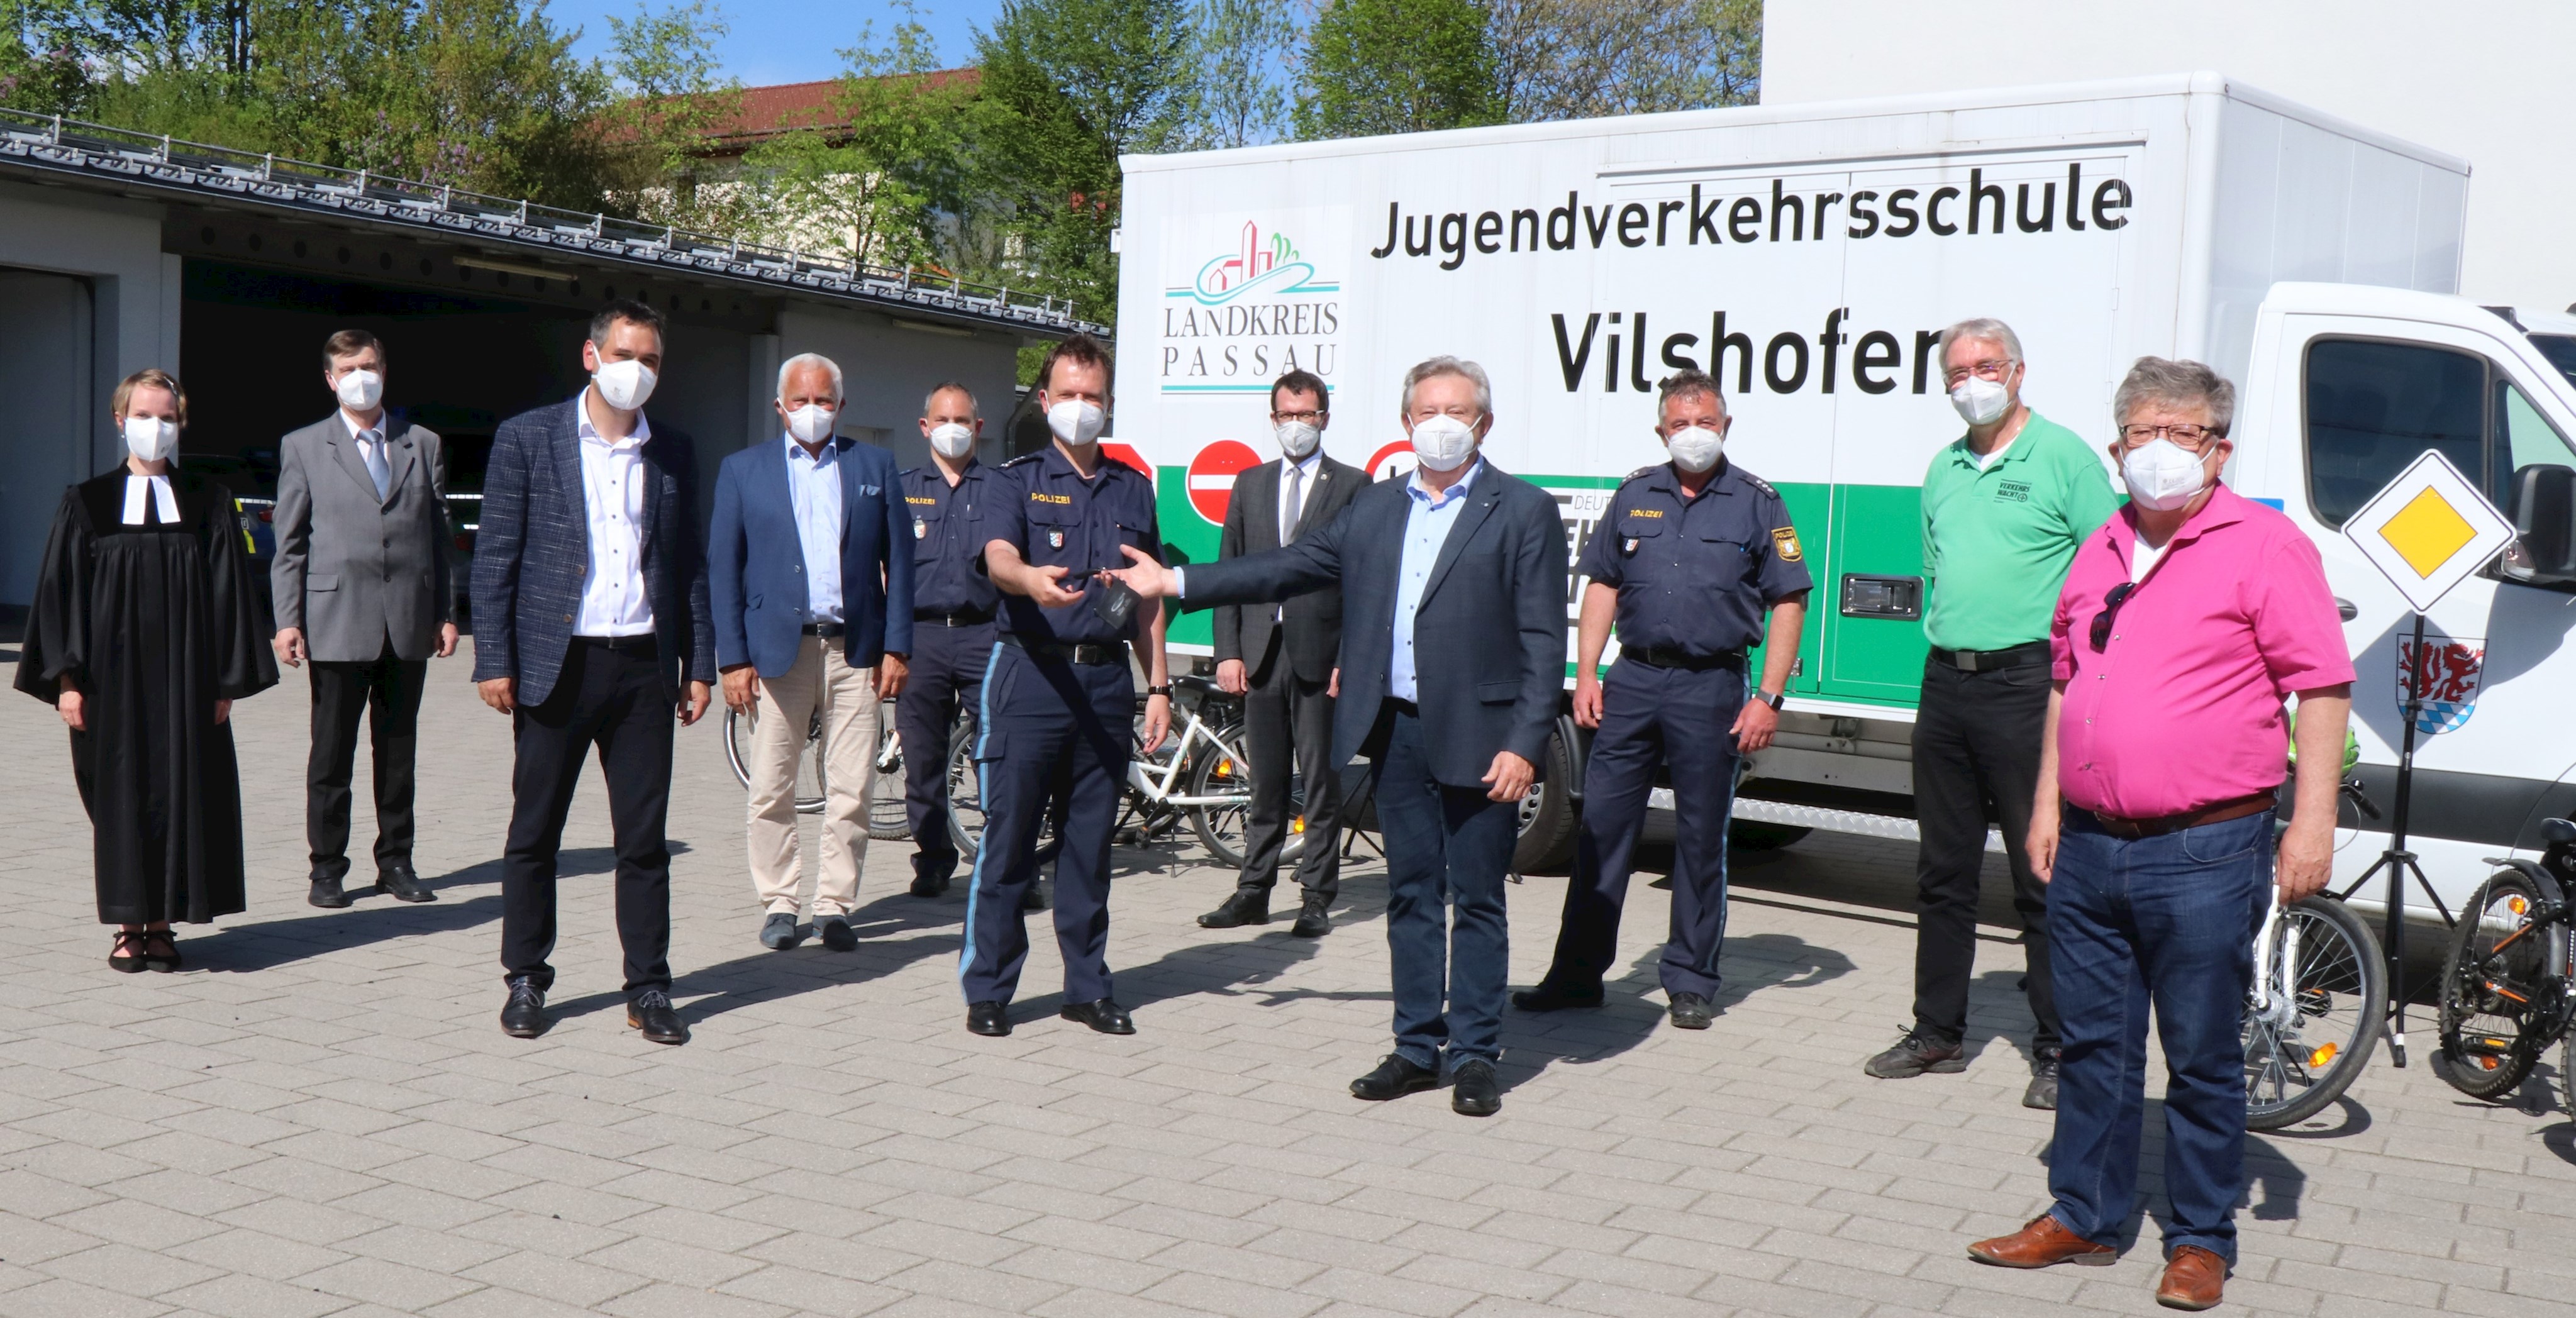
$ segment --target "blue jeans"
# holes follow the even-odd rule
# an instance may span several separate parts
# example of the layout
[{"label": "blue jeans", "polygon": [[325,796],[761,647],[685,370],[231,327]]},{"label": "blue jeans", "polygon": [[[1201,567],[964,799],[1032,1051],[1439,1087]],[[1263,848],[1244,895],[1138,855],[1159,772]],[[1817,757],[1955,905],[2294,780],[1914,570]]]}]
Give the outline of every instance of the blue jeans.
[{"label": "blue jeans", "polygon": [[1500,1020],[1509,969],[1504,881],[1517,840],[1518,802],[1492,802],[1483,790],[1445,786],[1431,776],[1420,721],[1410,713],[1394,712],[1378,762],[1375,795],[1388,863],[1387,933],[1391,959],[1395,1052],[1417,1065],[1436,1070],[1445,1047],[1455,1061],[1498,1059]]},{"label": "blue jeans", "polygon": [[2235,1262],[2234,1206],[2244,1191],[2245,1086],[2239,1024],[2251,976],[2252,941],[2266,907],[2273,864],[2273,816],[2268,812],[2135,841],[2113,838],[2088,813],[2069,808],[2046,895],[2054,986],[2065,1039],[2050,1177],[2054,1217],[2081,1238],[2108,1243],[2122,1232],[2135,1200],[2144,1098],[2147,1023],[2152,1002],[2166,1061],[2164,1179],[2169,1203],[2164,1252],[2194,1244]]}]

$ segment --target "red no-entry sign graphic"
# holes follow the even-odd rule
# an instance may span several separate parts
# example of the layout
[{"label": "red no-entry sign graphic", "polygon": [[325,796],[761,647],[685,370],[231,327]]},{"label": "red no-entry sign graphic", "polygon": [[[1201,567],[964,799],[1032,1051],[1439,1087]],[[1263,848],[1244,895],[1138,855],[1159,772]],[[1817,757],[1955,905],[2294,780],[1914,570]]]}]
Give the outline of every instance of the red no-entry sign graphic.
[{"label": "red no-entry sign graphic", "polygon": [[1188,491],[1193,507],[1209,522],[1222,525],[1226,516],[1235,479],[1243,471],[1261,464],[1262,459],[1249,445],[1233,440],[1218,440],[1203,447],[1193,459],[1188,470]]},{"label": "red no-entry sign graphic", "polygon": [[1403,479],[1410,476],[1418,464],[1409,439],[1399,439],[1383,446],[1372,455],[1367,468],[1373,480]]}]

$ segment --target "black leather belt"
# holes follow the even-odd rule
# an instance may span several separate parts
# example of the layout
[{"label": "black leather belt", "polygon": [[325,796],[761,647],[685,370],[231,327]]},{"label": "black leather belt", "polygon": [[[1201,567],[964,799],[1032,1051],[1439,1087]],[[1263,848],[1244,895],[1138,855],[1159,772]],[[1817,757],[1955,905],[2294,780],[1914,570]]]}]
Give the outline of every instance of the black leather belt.
[{"label": "black leather belt", "polygon": [[914,623],[952,627],[963,627],[980,625],[992,621],[995,615],[992,610],[978,612],[972,611],[950,612],[916,611],[913,616]]},{"label": "black leather belt", "polygon": [[1127,663],[1128,647],[1126,642],[1068,644],[1048,641],[1030,641],[1015,635],[1004,635],[1000,639],[1005,643],[1023,650],[1037,659],[1089,665]]},{"label": "black leather belt", "polygon": [[1664,646],[1647,647],[1622,645],[1621,660],[1662,667],[1696,671],[1720,669],[1742,670],[1746,664],[1746,654],[1741,651],[1730,651],[1712,655],[1694,654],[1678,647]]},{"label": "black leather belt", "polygon": [[614,653],[653,653],[658,651],[659,643],[657,635],[649,633],[632,636],[607,637],[582,635],[573,638],[577,643]]},{"label": "black leather belt", "polygon": [[2052,661],[2052,650],[2049,641],[2042,640],[1998,650],[1986,651],[1948,650],[1935,646],[1929,648],[1929,657],[1933,662],[1965,672],[1987,672],[2027,666]]},{"label": "black leather belt", "polygon": [[1387,703],[1394,708],[1397,712],[1409,717],[1420,718],[1419,708],[1416,702],[1388,696]]},{"label": "black leather belt", "polygon": [[845,624],[816,622],[805,624],[801,629],[802,635],[827,639],[837,639],[845,636],[846,630]]}]

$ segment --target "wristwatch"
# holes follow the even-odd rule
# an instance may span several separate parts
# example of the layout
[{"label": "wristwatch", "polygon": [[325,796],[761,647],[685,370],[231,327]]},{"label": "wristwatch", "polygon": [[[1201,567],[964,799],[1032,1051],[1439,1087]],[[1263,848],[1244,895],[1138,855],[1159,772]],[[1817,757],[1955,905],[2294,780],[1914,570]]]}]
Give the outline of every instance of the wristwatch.
[{"label": "wristwatch", "polygon": [[1158,685],[1149,685],[1146,690],[1148,697],[1160,696],[1169,699],[1173,694],[1173,688],[1170,684]]},{"label": "wristwatch", "polygon": [[1762,691],[1757,688],[1753,695],[1754,699],[1770,707],[1775,711],[1781,710],[1785,704],[1785,691],[1777,693]]}]

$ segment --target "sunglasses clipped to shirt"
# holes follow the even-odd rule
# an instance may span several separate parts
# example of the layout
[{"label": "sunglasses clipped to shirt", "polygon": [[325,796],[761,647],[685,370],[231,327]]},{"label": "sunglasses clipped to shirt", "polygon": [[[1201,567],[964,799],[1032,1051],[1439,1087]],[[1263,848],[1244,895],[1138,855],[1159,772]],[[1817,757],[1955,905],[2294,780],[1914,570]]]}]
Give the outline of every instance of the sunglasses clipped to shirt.
[{"label": "sunglasses clipped to shirt", "polygon": [[2135,591],[2136,583],[2122,582],[2113,587],[2104,597],[2105,607],[2092,618],[2090,625],[2090,647],[2097,653],[2105,649],[2119,609]]}]

